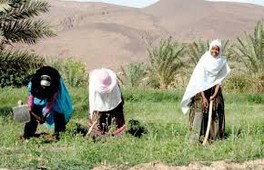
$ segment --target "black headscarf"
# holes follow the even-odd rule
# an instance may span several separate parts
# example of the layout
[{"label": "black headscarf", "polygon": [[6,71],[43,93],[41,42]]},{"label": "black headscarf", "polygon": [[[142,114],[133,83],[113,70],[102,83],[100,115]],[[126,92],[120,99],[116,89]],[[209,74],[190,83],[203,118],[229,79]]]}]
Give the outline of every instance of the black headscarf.
[{"label": "black headscarf", "polygon": [[[44,66],[36,71],[31,80],[32,85],[31,90],[31,94],[35,97],[39,98],[40,99],[51,99],[55,93],[59,90],[60,86],[60,77],[61,77],[59,73],[55,68],[48,66]],[[50,86],[48,86],[44,88],[42,88],[40,83],[43,78],[43,75],[46,75],[50,77],[49,82],[50,80]]]}]

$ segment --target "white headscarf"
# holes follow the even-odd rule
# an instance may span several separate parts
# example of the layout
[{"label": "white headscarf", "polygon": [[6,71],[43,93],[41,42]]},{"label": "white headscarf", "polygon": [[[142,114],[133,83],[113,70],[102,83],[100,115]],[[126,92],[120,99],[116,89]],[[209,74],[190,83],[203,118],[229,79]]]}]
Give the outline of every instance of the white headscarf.
[{"label": "white headscarf", "polygon": [[[223,55],[222,57],[222,50],[221,41],[219,40],[213,40],[210,44],[209,51],[205,52],[205,54],[201,57],[194,70],[192,74],[181,102],[181,107],[183,114],[187,114],[188,110],[189,110],[189,106],[188,106],[191,101],[191,98],[197,94],[198,93],[206,90],[216,85],[221,83],[228,74],[230,71],[227,61]],[[218,46],[220,50],[218,55],[217,57],[213,57],[210,52],[210,51],[213,46]]]},{"label": "white headscarf", "polygon": [[[111,70],[109,69],[104,68],[100,69],[96,69],[92,71],[91,71],[90,75],[89,88],[89,106],[90,118],[92,118],[94,110],[95,111],[108,111],[112,110],[118,106],[122,101],[121,95],[121,91],[117,82],[117,77],[115,73]],[[107,72],[107,76],[103,76],[106,74],[100,74],[102,71],[102,73]],[[112,81],[107,82],[108,78],[112,79],[110,80]],[[102,78],[104,79],[106,80],[102,80]]]}]

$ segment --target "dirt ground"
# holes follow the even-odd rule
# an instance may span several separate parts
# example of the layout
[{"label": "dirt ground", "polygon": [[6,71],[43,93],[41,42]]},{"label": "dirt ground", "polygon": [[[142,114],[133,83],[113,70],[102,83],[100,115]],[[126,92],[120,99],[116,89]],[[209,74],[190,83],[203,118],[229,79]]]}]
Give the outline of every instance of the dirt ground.
[{"label": "dirt ground", "polygon": [[[104,165],[93,168],[93,170],[264,170],[264,159],[257,159],[259,160],[254,160],[248,161],[241,163],[237,163],[225,161],[205,162],[193,162],[186,166],[169,166],[163,163],[159,162],[144,163],[132,167],[120,166],[110,166]],[[0,170],[10,170],[8,169],[4,168],[0,168]]]},{"label": "dirt ground", "polygon": [[104,165],[93,168],[93,170],[117,170],[121,169],[132,170],[264,170],[264,159],[260,159],[252,161],[248,161],[241,163],[237,163],[226,161],[205,162],[191,162],[189,165],[185,166],[169,166],[163,163],[159,162],[144,163],[131,167],[124,167],[120,166],[116,167]]}]

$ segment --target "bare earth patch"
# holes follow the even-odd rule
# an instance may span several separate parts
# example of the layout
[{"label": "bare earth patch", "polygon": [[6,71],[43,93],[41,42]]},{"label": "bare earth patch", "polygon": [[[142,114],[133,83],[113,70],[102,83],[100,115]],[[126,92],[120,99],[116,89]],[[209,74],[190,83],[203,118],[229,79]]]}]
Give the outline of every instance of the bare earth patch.
[{"label": "bare earth patch", "polygon": [[129,168],[127,167],[117,167],[104,165],[93,168],[93,170],[114,170],[119,169],[138,170],[213,170],[241,170],[248,170],[246,169],[255,170],[264,170],[264,159],[257,159],[259,160],[248,161],[241,163],[237,163],[225,161],[205,162],[191,162],[189,165],[185,166],[170,166],[163,164],[165,163],[157,162],[145,163],[134,166]]}]

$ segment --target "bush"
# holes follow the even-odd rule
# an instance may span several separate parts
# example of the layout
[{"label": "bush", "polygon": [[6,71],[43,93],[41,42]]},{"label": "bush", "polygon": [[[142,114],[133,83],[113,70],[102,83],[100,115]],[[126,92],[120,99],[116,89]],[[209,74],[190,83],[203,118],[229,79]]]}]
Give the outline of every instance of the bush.
[{"label": "bush", "polygon": [[262,72],[260,75],[256,75],[256,77],[255,82],[254,80],[257,90],[257,92],[264,93],[264,75]]},{"label": "bush", "polygon": [[57,69],[60,73],[64,79],[66,83],[70,85],[72,87],[76,87],[87,86],[88,82],[88,74],[86,69],[86,65],[82,62],[76,59],[72,58],[68,58],[62,61],[58,59],[46,59],[47,63],[51,66]]},{"label": "bush", "polygon": [[244,75],[233,75],[229,77],[228,78],[224,84],[224,88],[228,91],[243,92],[254,91],[255,86],[253,85],[255,85],[253,81],[248,78]]},{"label": "bush", "polygon": [[12,109],[11,107],[5,106],[4,107],[0,107],[0,117],[11,117]]},{"label": "bush", "polygon": [[250,95],[247,97],[248,101],[253,103],[258,104],[264,103],[264,96],[260,94],[253,94],[255,95]]},{"label": "bush", "polygon": [[6,51],[0,51],[0,85],[2,88],[8,86],[16,87],[20,87],[27,84],[31,76],[37,68],[41,67],[44,63],[44,59],[32,53],[14,51],[16,52]]},{"label": "bush", "polygon": [[146,75],[146,70],[147,68],[145,64],[143,63],[132,63],[134,64],[130,64],[124,67],[121,67],[122,73],[121,71],[121,75],[119,75],[119,77],[123,85],[127,87],[137,87],[141,85],[145,85],[143,81],[143,80]]}]

